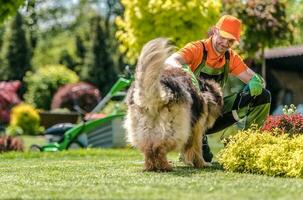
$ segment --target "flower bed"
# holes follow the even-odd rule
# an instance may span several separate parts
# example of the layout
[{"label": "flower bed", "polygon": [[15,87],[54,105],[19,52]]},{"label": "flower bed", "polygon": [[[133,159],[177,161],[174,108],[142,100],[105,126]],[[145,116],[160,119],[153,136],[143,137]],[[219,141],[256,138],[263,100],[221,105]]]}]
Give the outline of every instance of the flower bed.
[{"label": "flower bed", "polygon": [[296,135],[290,138],[288,134],[274,135],[270,132],[250,129],[246,131],[242,131],[230,138],[229,142],[225,148],[218,153],[218,162],[223,165],[224,169],[228,171],[250,173],[262,174],[274,176],[303,177],[303,135]]},{"label": "flower bed", "polygon": [[24,145],[22,140],[17,137],[10,136],[0,135],[0,153],[11,151],[23,151],[24,149]]},{"label": "flower bed", "polygon": [[301,113],[297,114],[293,114],[289,115],[285,114],[274,116],[269,116],[261,129],[263,131],[269,131],[273,133],[279,133],[281,134],[286,133],[290,134],[290,135],[299,133],[302,134],[303,132],[303,117]]},{"label": "flower bed", "polygon": [[254,128],[244,131],[240,131],[235,135],[227,139],[228,142],[225,148],[218,153],[218,161],[227,171],[262,174],[272,176],[303,177],[303,115],[295,113],[296,108],[294,106],[286,107],[283,110],[284,114],[275,116],[269,116],[261,129]]}]

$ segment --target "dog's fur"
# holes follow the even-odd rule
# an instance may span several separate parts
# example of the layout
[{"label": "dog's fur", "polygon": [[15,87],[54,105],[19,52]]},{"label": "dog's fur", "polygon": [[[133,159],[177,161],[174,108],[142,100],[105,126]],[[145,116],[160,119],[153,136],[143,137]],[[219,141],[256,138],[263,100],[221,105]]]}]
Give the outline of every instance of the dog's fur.
[{"label": "dog's fur", "polygon": [[159,38],[147,43],[142,50],[137,65],[135,75],[135,80],[128,92],[126,100],[128,109],[124,126],[127,132],[127,138],[129,142],[143,152],[145,159],[145,171],[168,171],[173,170],[166,157],[167,153],[173,150],[181,150],[182,156],[185,163],[198,168],[211,165],[206,163],[202,156],[202,138],[207,128],[212,127],[216,119],[220,115],[223,104],[222,92],[219,85],[213,81],[207,80],[200,80],[201,92],[193,85],[190,75],[180,68],[173,68],[164,64],[165,59],[172,53],[173,48],[169,43],[167,39]]}]

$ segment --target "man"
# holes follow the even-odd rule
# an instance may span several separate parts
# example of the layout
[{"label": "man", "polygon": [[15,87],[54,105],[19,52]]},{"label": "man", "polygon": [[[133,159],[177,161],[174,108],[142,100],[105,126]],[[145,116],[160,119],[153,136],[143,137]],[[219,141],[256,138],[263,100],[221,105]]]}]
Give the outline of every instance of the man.
[{"label": "man", "polygon": [[[209,79],[213,79],[220,83],[221,87],[224,88],[230,74],[237,78],[248,85],[239,91],[234,93],[224,93],[224,108],[222,112],[222,116],[218,118],[214,126],[205,134],[211,134],[236,125],[237,129],[243,129],[247,128],[253,123],[261,126],[269,113],[271,98],[270,92],[264,88],[265,84],[261,76],[252,71],[243,61],[240,56],[231,49],[232,46],[240,41],[241,21],[235,17],[229,15],[225,15],[220,18],[213,30],[213,35],[207,39],[191,42],[177,52],[173,54],[166,60],[166,64],[175,67],[182,67],[184,70],[192,72],[192,76]],[[207,143],[207,136],[203,140],[203,156],[206,161],[210,162],[212,158],[212,154]]]}]

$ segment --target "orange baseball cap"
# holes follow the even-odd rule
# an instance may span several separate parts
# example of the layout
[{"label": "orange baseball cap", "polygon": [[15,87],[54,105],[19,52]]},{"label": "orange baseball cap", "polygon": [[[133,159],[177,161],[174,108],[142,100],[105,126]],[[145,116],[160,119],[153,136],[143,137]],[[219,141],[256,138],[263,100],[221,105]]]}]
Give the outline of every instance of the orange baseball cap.
[{"label": "orange baseball cap", "polygon": [[241,21],[237,18],[233,16],[229,15],[225,15],[221,17],[217,23],[216,26],[219,30],[221,36],[227,38],[234,39],[239,42],[240,42],[241,25]]}]

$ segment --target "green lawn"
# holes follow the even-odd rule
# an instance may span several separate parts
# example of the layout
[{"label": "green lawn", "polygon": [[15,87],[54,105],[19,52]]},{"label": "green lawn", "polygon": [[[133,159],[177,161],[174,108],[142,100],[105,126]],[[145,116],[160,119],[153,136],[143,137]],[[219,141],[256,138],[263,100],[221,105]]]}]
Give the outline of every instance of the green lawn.
[{"label": "green lawn", "polygon": [[[74,150],[62,152],[52,153],[26,152],[22,153],[10,153],[0,154],[0,199],[149,199],[221,199],[267,199],[285,199],[290,200],[299,199],[303,199],[303,179],[281,178],[277,178],[258,175],[231,173],[223,171],[217,163],[211,168],[198,170],[188,167],[177,161],[177,153],[170,154],[169,157],[174,163],[175,167],[173,172],[167,173],[162,173],[142,172],[142,157],[137,150],[127,149],[93,149],[89,150]],[[211,138],[210,143],[215,144],[217,139]],[[215,152],[218,148],[214,145]]]}]

